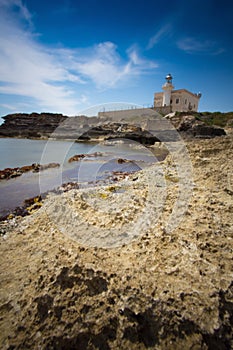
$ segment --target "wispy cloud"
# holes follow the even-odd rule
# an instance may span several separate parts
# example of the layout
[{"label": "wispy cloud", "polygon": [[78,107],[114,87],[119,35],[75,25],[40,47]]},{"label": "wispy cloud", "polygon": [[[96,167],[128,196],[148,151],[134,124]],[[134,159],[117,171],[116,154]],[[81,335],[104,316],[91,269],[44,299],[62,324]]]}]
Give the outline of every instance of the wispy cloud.
[{"label": "wispy cloud", "polygon": [[[14,15],[19,17],[17,18],[20,19],[20,18],[24,20],[31,26],[32,24],[32,16],[30,12],[27,7],[23,4],[22,0],[0,0],[0,7],[1,11],[5,18],[9,15],[9,18],[10,16],[12,21],[14,19]],[[15,10],[15,14],[14,12]]]},{"label": "wispy cloud", "polygon": [[189,54],[201,54],[216,55],[220,54],[225,51],[224,50],[223,48],[218,47],[217,43],[213,41],[209,40],[204,40],[202,41],[197,39],[193,37],[188,37],[180,40],[177,43],[178,48],[184,51]]},{"label": "wispy cloud", "polygon": [[148,50],[153,48],[157,43],[166,37],[171,34],[172,30],[172,25],[169,23],[161,27],[149,40],[147,47]]},{"label": "wispy cloud", "polygon": [[[11,94],[28,97],[34,99],[41,108],[73,114],[77,112],[79,105],[87,101],[87,97],[81,92],[84,85],[102,89],[115,87],[118,83],[137,75],[143,74],[147,71],[158,66],[153,62],[140,57],[138,50],[134,47],[130,48],[127,52],[124,58],[119,54],[117,46],[111,42],[98,43],[92,47],[85,49],[73,49],[66,48],[58,49],[45,46],[37,42],[37,35],[31,31],[31,26],[32,17],[29,11],[23,4],[21,0],[0,0],[0,93],[5,94]],[[25,30],[25,25],[21,24],[23,19],[28,25]]]},{"label": "wispy cloud", "polygon": [[139,53],[137,48],[133,46],[127,50],[127,59],[124,59],[119,55],[117,46],[111,42],[104,42],[83,50],[73,50],[69,52],[65,52],[63,59],[63,64],[69,67],[78,74],[82,82],[92,81],[98,89],[103,89],[115,87],[118,83],[131,78],[132,76],[144,74],[145,72],[157,67],[157,64],[153,61],[143,58]]},{"label": "wispy cloud", "polygon": [[5,103],[1,104],[0,105],[0,106],[4,108],[5,109],[7,109],[11,111],[15,111],[16,109],[16,107],[12,105],[8,104],[3,104]]}]

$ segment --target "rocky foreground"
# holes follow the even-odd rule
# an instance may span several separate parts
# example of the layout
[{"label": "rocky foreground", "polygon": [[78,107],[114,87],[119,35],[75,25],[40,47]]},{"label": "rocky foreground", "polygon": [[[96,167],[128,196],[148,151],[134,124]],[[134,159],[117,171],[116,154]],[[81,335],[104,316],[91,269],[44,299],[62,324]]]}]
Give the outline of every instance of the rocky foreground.
[{"label": "rocky foreground", "polygon": [[173,153],[171,146],[169,155],[166,160],[140,172],[132,175],[115,185],[96,188],[74,190],[47,198],[41,209],[30,216],[10,223],[13,229],[1,237],[0,256],[0,279],[1,283],[0,306],[0,349],[156,349],[160,350],[175,349],[233,349],[232,335],[233,315],[233,261],[232,257],[233,239],[233,190],[232,167],[233,135],[229,135],[208,139],[186,140],[188,155],[188,168],[182,164],[186,148],[182,143]]}]

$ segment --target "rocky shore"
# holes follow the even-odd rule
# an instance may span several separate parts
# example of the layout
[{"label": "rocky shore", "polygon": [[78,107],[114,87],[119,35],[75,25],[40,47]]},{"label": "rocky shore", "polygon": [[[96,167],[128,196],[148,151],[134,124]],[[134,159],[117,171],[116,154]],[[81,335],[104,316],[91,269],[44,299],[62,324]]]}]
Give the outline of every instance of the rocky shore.
[{"label": "rocky shore", "polygon": [[20,176],[24,173],[32,171],[33,172],[38,172],[49,169],[53,168],[57,168],[61,166],[60,165],[59,163],[53,163],[43,164],[33,163],[32,165],[28,165],[20,167],[10,168],[6,168],[2,170],[0,170],[0,180],[2,180],[14,178]]},{"label": "rocky shore", "polygon": [[[233,349],[232,339],[233,311],[233,261],[232,257],[233,221],[232,217],[233,203],[232,161],[233,141],[232,131],[228,131],[227,135],[208,139],[186,139],[185,143],[167,144],[170,154],[165,160],[139,172],[125,177],[121,182],[95,188],[77,189],[48,196],[41,208],[28,217],[12,219],[11,228],[1,237],[0,254],[0,345],[1,349],[107,349],[155,349],[162,350],[189,349]],[[184,164],[186,158],[188,166]]]},{"label": "rocky shore", "polygon": [[[181,132],[183,137],[206,138],[212,138],[218,136],[225,135],[224,129],[211,124],[212,120],[209,115],[195,114],[181,115],[183,114],[176,114],[168,115],[166,120],[152,109],[149,109],[148,115],[142,114],[138,115],[135,109],[135,117],[128,120],[120,120],[117,122],[107,118],[91,117],[84,116],[68,117],[61,114],[45,113],[34,113],[28,114],[24,113],[12,114],[3,117],[4,122],[0,127],[0,137],[12,137],[44,139],[52,138],[55,139],[66,139],[80,141],[96,141],[114,139],[130,139],[145,145],[152,145],[156,142],[165,141],[177,141],[177,135],[174,131],[174,128]],[[233,118],[232,113],[220,114],[219,119],[224,121],[221,126],[233,125],[232,122]],[[150,122],[155,123],[155,128],[156,132],[151,133]],[[170,124],[166,121],[169,120]]]}]

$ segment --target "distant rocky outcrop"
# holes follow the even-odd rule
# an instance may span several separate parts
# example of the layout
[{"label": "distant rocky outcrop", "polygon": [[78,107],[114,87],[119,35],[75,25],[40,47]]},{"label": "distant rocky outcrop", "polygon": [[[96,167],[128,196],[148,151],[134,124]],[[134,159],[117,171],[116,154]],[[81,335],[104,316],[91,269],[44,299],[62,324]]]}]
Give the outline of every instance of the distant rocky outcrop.
[{"label": "distant rocky outcrop", "polygon": [[0,127],[0,136],[15,137],[38,138],[43,137],[48,137],[58,127],[60,123],[64,122],[68,117],[61,114],[45,113],[33,113],[29,114],[23,113],[18,113],[16,114],[11,114],[4,117],[3,116],[4,122]]},{"label": "distant rocky outcrop", "polygon": [[10,137],[33,138],[39,138],[46,139],[50,137],[57,139],[72,139],[76,140],[84,133],[91,128],[96,126],[99,121],[98,117],[88,117],[83,115],[72,117],[64,116],[63,114],[51,113],[33,113],[29,114],[25,113],[18,113],[14,114],[10,114],[3,117],[4,123],[0,127],[0,137]]},{"label": "distant rocky outcrop", "polygon": [[199,138],[212,138],[218,136],[222,136],[226,135],[226,133],[224,129],[216,126],[214,125],[209,125],[205,123],[205,121],[200,118],[196,115],[184,115],[180,114],[180,115],[175,114],[175,115],[169,118],[172,124],[174,125],[178,132],[180,132],[185,136],[189,136]]},{"label": "distant rocky outcrop", "polygon": [[176,113],[163,118],[154,114],[146,116],[143,114],[139,116],[135,111],[135,118],[132,117],[129,121],[114,121],[97,117],[78,116],[74,117],[68,117],[61,114],[49,113],[33,113],[29,114],[23,113],[11,114],[3,117],[4,122],[0,127],[0,137],[14,137],[46,139],[50,137],[57,139],[67,139],[85,141],[117,139],[121,138],[130,139],[145,145],[152,145],[156,142],[161,141],[176,141],[178,136],[176,130],[180,132],[185,136],[193,137],[210,138],[217,136],[225,135],[224,129],[219,127],[231,127],[233,118],[232,113],[218,114],[198,113],[192,112],[192,114],[186,113]]}]

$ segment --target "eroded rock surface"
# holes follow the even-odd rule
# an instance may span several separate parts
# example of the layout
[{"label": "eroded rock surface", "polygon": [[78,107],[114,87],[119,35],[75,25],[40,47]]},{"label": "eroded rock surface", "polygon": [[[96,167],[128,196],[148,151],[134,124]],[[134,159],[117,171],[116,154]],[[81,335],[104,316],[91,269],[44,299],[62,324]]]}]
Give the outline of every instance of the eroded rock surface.
[{"label": "eroded rock surface", "polygon": [[[233,144],[231,134],[208,140],[185,141],[192,165],[192,178],[184,179],[191,188],[191,194],[188,203],[179,198],[181,180],[173,157],[168,156],[166,160],[127,178],[113,186],[68,191],[60,195],[51,195],[45,202],[41,209],[31,216],[21,220],[15,229],[1,237],[0,256],[0,279],[1,283],[0,302],[0,349],[154,349],[162,350],[187,349],[232,349],[233,297],[232,272],[233,268],[232,249],[233,227],[232,154]],[[166,228],[174,207],[181,213],[185,209],[178,226],[170,231]],[[126,235],[134,234],[138,228],[139,233],[126,243],[119,246],[112,245],[107,233],[118,234],[123,243]],[[100,247],[104,240],[109,243],[109,247]],[[149,207],[151,211],[148,219],[146,213]],[[164,201],[158,200],[165,192]],[[157,176],[161,171],[162,177]]]}]

